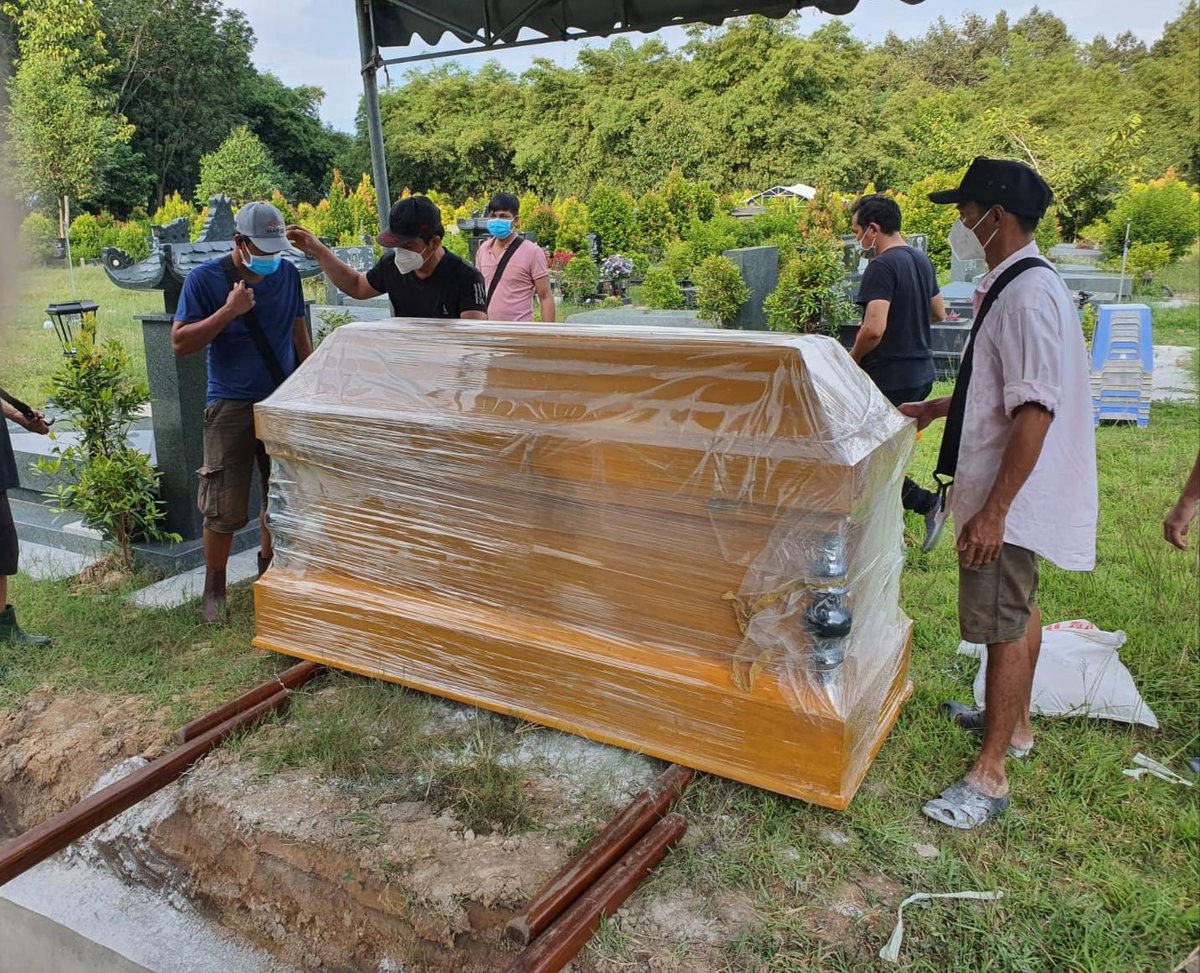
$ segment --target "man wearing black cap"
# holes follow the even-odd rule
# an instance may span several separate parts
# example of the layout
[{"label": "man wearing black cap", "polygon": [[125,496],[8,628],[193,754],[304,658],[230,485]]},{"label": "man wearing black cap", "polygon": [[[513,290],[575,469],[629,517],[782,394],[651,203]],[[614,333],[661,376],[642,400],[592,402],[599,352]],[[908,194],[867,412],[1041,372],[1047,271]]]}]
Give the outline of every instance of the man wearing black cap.
[{"label": "man wearing black cap", "polygon": [[1055,269],[1040,256],[1032,235],[1050,203],[1052,192],[1037,172],[1017,162],[976,158],[957,189],[931,194],[931,202],[957,205],[960,218],[950,233],[950,246],[959,260],[985,259],[989,270],[975,290],[976,318],[952,397],[900,406],[922,429],[937,417],[947,419],[935,476],[944,484],[954,480],[947,499],[958,530],[960,630],[965,641],[987,645],[985,710],[969,710],[954,702],[942,706],[965,730],[983,734],[982,751],[965,778],[925,804],[923,811],[931,819],[963,830],[978,827],[1008,806],[1007,757],[1024,758],[1032,753],[1031,692],[1041,641],[1041,621],[1037,598],[1039,556],[1067,570],[1088,571],[1094,567],[1098,504],[1094,433],[1087,352],[1072,296]]},{"label": "man wearing black cap", "polygon": [[387,293],[396,317],[486,319],[486,290],[480,272],[442,246],[444,231],[438,207],[425,196],[416,195],[401,199],[392,208],[387,229],[378,235],[377,241],[382,247],[395,248],[364,274],[345,264],[310,231],[296,225],[288,226],[287,235],[292,244],[317,261],[329,279],[346,295],[361,301]]}]

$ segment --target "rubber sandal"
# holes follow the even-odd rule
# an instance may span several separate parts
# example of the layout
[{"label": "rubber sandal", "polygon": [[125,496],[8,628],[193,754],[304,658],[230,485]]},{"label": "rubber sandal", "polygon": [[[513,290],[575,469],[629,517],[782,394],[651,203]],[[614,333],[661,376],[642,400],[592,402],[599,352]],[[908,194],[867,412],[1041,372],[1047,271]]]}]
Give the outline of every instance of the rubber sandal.
[{"label": "rubber sandal", "polygon": [[922,813],[933,821],[960,830],[973,830],[995,818],[1007,808],[1009,803],[1009,797],[994,798],[982,793],[963,779],[945,790],[939,796],[928,801],[922,808]]},{"label": "rubber sandal", "polygon": [[1010,744],[1007,749],[1008,756],[1019,760],[1028,758],[1032,754],[1034,747],[1033,743],[1026,747],[1018,747]]},{"label": "rubber sandal", "polygon": [[944,718],[951,719],[963,730],[979,735],[983,735],[985,724],[985,711],[965,707],[955,701],[947,701],[939,705],[939,712]]}]

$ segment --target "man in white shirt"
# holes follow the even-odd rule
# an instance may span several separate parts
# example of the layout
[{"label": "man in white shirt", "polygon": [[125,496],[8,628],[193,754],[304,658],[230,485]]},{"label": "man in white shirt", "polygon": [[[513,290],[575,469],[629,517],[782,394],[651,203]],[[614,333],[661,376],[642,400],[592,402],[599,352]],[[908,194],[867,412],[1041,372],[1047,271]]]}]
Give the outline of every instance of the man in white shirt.
[{"label": "man in white shirt", "polygon": [[943,708],[966,729],[983,733],[983,749],[965,778],[926,804],[922,811],[932,819],[960,829],[973,829],[1001,812],[1009,804],[1005,757],[1027,757],[1034,746],[1029,714],[1032,680],[1041,644],[1041,619],[1037,603],[1038,557],[1067,570],[1088,571],[1094,567],[1098,506],[1094,432],[1086,346],[1072,297],[1057,271],[1041,258],[1032,236],[1052,197],[1050,189],[1037,173],[1018,162],[976,158],[957,189],[931,194],[932,202],[956,204],[960,218],[949,238],[960,259],[986,259],[989,270],[976,289],[976,326],[953,397],[900,406],[922,429],[935,418],[948,417],[938,471],[954,478],[948,501],[958,532],[960,629],[964,640],[988,645],[985,710],[972,712],[952,703]]}]

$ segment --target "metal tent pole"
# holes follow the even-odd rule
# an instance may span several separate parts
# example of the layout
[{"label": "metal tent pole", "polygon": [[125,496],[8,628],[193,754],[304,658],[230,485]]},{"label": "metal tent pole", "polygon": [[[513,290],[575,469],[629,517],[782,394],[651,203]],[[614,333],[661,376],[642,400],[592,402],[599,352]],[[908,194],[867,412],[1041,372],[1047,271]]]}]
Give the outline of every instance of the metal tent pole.
[{"label": "metal tent pole", "polygon": [[361,70],[364,92],[364,108],[371,152],[372,174],[376,192],[378,213],[381,227],[386,227],[391,206],[381,121],[377,76],[380,63],[378,49],[375,43],[373,24],[369,0],[355,0],[360,48]]}]

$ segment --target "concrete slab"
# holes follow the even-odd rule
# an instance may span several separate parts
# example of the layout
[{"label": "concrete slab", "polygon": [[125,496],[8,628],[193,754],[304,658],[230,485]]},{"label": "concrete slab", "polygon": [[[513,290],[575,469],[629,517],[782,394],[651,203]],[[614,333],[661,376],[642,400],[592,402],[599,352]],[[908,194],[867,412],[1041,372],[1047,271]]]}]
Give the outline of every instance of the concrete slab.
[{"label": "concrete slab", "polygon": [[[168,578],[132,593],[127,600],[137,608],[170,608],[179,606],[200,597],[203,592],[205,568],[201,566],[178,575]],[[229,560],[227,570],[227,584],[231,586],[244,581],[254,579],[257,575],[257,549],[250,549],[234,555]]]},{"label": "concrete slab", "polygon": [[103,555],[99,553],[86,554],[21,540],[20,545],[20,569],[36,581],[53,580],[60,580],[77,575],[100,560]]},{"label": "concrete slab", "polygon": [[1198,353],[1195,349],[1183,346],[1154,345],[1153,350],[1153,364],[1152,401],[1194,403],[1197,399],[1197,390],[1190,362],[1192,356]]},{"label": "concrete slab", "polygon": [[0,898],[0,951],[5,969],[27,973],[151,973],[146,967],[133,963],[115,952],[42,915]]}]

